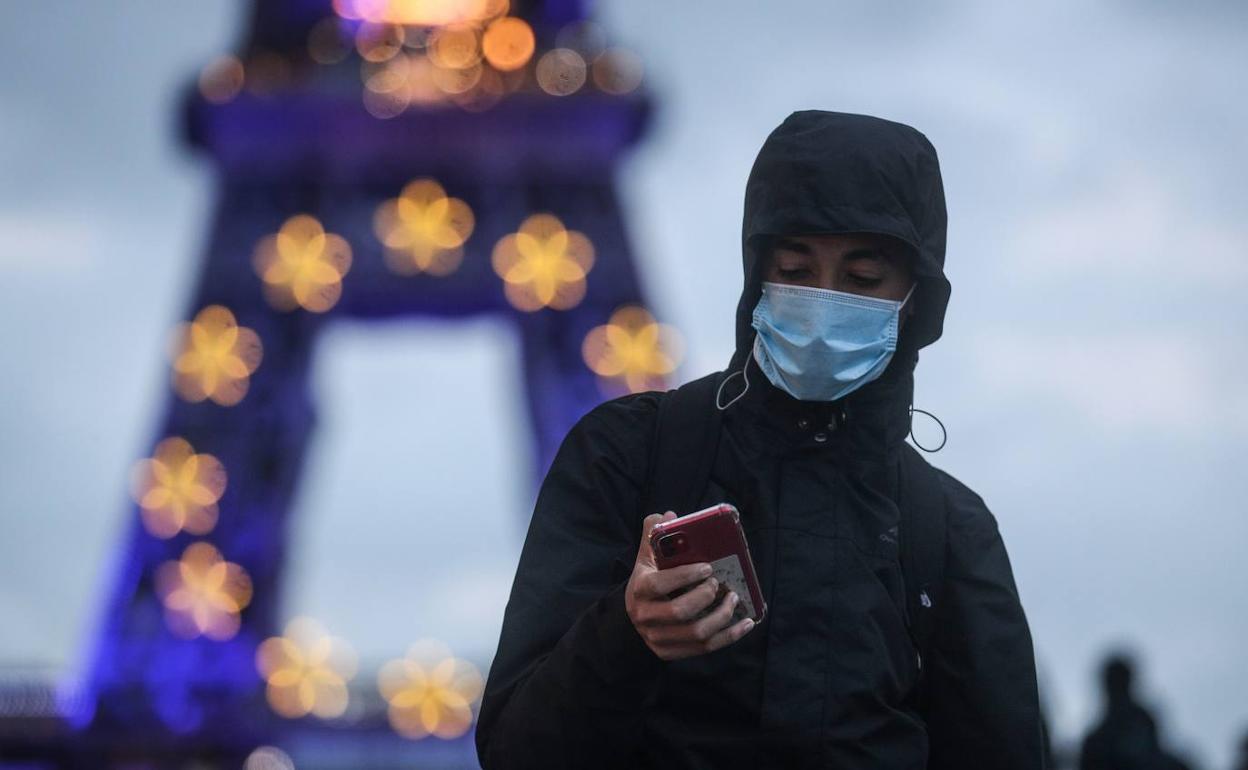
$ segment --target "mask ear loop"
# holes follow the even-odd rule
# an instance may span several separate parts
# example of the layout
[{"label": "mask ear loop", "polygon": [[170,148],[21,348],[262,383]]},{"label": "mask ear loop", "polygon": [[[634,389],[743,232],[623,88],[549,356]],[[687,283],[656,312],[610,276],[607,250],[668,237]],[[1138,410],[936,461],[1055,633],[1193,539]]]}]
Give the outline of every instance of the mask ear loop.
[{"label": "mask ear loop", "polygon": [[915,291],[918,286],[918,281],[914,281],[907,294],[903,299],[901,303],[898,307],[899,312],[905,309]]},{"label": "mask ear loop", "polygon": [[924,414],[930,417],[940,426],[942,433],[942,440],[939,446],[934,449],[928,449],[920,444],[914,435],[912,427],[908,435],[917,448],[929,453],[935,453],[944,447],[947,441],[947,432],[942,422],[933,414],[924,410],[915,408],[912,404],[909,409],[911,418],[911,426],[913,419],[913,413],[918,412]]},{"label": "mask ear loop", "polygon": [[[716,392],[716,406],[718,410],[723,411],[745,395],[749,388],[748,371],[748,365],[753,356],[752,350],[741,370],[729,374],[721,383]],[[734,377],[739,374],[742,375],[744,380],[745,386],[741,393],[735,397],[726,404],[721,405],[721,397],[724,386]]]}]

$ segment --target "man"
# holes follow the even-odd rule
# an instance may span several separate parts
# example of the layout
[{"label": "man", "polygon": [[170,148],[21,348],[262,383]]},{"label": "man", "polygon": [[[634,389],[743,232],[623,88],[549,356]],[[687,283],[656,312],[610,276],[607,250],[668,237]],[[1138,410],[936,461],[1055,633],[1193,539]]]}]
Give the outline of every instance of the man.
[{"label": "man", "polygon": [[1101,675],[1104,697],[1104,713],[1100,722],[1085,737],[1081,747],[1078,766],[1080,770],[1187,770],[1187,764],[1163,749],[1155,718],[1136,698],[1133,685],[1135,664],[1130,655],[1119,652],[1110,655],[1103,665]]},{"label": "man", "polygon": [[756,629],[746,620],[729,625],[733,600],[693,565],[657,570],[646,541],[653,524],[676,514],[651,505],[654,477],[683,456],[655,451],[660,409],[680,391],[642,393],[610,401],[592,410],[569,432],[541,488],[509,600],[477,727],[476,742],[483,767],[684,768],[1041,768],[1041,733],[1031,638],[995,519],[975,493],[947,474],[923,466],[934,481],[914,503],[941,512],[943,575],[920,605],[932,611],[930,644],[917,638],[899,543],[910,531],[898,504],[907,437],[918,349],[939,338],[950,287],[943,273],[946,215],[937,155],[925,137],[909,126],[864,115],[806,111],[792,114],[768,136],[747,181],[743,231],[744,287],[737,310],[735,355],[715,382],[716,437],[704,487],[693,491],[699,507],[729,501],[739,509],[769,612]]}]

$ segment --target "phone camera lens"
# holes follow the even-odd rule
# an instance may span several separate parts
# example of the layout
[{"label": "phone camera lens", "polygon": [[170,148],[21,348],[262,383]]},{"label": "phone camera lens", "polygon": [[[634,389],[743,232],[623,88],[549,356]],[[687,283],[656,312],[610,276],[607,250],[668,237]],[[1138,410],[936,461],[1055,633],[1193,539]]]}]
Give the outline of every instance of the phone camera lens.
[{"label": "phone camera lens", "polygon": [[660,538],[658,542],[659,551],[665,557],[671,557],[687,549],[686,536],[682,533],[673,533]]}]

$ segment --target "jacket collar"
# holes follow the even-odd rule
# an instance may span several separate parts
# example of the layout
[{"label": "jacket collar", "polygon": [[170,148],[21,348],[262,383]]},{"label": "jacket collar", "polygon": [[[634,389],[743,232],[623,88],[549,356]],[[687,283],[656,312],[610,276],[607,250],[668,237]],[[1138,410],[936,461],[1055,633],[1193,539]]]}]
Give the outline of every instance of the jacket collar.
[{"label": "jacket collar", "polygon": [[[844,397],[833,401],[801,401],[773,385],[750,355],[745,373],[729,372],[720,403],[727,403],[741,396],[724,410],[725,420],[731,425],[743,427],[761,452],[804,445],[838,448],[839,453],[856,460],[890,463],[895,460],[910,430],[910,408],[913,396],[913,367],[917,354],[904,345],[897,352],[883,375]],[[749,385],[742,394],[747,376]]]}]

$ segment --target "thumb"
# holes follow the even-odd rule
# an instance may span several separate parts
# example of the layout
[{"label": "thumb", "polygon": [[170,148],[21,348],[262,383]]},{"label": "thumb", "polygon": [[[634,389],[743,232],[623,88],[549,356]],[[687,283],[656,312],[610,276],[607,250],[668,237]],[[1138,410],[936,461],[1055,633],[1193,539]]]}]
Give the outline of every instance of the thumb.
[{"label": "thumb", "polygon": [[650,544],[650,536],[655,525],[661,522],[669,521],[677,517],[673,511],[667,511],[661,514],[656,513],[646,516],[643,522],[643,530],[638,552],[637,561],[655,568],[655,561],[653,551]]}]

